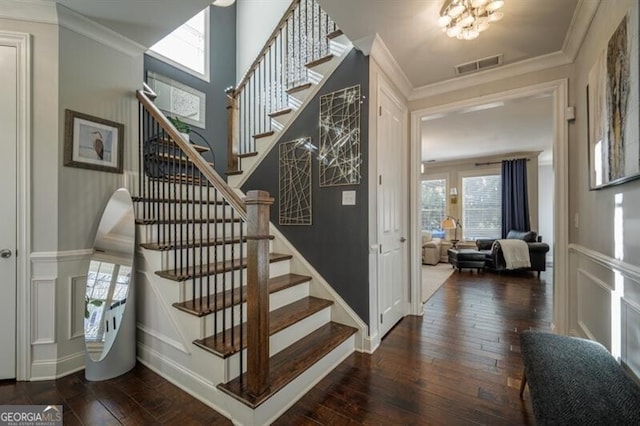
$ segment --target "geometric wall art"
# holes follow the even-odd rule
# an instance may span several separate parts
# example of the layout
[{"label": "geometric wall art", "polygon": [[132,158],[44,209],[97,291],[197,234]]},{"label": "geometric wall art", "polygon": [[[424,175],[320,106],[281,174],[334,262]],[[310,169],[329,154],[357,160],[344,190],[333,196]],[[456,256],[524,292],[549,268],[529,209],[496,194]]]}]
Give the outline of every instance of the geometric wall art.
[{"label": "geometric wall art", "polygon": [[361,149],[360,142],[360,84],[352,87],[321,96],[320,101],[320,123],[319,165],[320,187],[360,184]]},{"label": "geometric wall art", "polygon": [[311,144],[311,139],[307,137],[292,141],[281,143],[279,147],[279,225],[312,225],[312,201]]}]

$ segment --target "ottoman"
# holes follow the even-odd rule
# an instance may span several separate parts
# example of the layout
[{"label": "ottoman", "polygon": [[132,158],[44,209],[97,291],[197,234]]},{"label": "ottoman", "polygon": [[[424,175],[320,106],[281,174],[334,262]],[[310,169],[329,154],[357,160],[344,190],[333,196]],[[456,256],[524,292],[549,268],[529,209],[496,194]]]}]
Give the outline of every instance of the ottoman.
[{"label": "ottoman", "polygon": [[462,249],[450,248],[448,251],[448,259],[453,268],[457,268],[459,273],[464,268],[476,269],[479,273],[485,267],[485,254],[477,250],[469,249]]}]

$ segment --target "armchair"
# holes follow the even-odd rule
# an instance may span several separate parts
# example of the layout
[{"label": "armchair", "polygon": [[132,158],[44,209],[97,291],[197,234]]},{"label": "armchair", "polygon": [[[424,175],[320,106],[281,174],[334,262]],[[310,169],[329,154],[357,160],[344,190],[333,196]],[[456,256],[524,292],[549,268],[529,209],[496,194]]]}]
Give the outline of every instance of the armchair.
[{"label": "armchair", "polygon": [[428,231],[422,231],[422,264],[434,265],[439,264],[441,256],[440,251],[440,238],[432,238],[432,233]]},{"label": "armchair", "polygon": [[[541,242],[541,237],[534,231],[527,231],[529,232],[510,230],[506,239],[518,239],[526,241],[529,251],[531,267],[522,270],[537,271],[539,276],[541,271],[546,271],[546,254],[550,249],[548,244]],[[486,263],[486,267],[497,271],[506,270],[506,266],[499,239],[480,239],[476,241],[477,250],[485,253]]]}]

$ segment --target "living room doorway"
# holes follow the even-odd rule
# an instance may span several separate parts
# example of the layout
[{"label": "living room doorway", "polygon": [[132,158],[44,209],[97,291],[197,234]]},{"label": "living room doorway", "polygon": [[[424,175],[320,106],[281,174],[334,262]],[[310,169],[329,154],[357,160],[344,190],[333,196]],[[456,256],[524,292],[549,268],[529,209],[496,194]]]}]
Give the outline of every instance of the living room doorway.
[{"label": "living room doorway", "polygon": [[[415,179],[414,202],[412,206],[412,227],[418,236],[412,258],[412,307],[417,314],[423,313],[421,303],[429,296],[423,294],[425,274],[438,275],[448,260],[447,250],[455,244],[458,248],[476,249],[476,239],[501,238],[501,161],[519,158],[526,159],[528,197],[531,228],[549,248],[544,265],[551,268],[554,262],[566,258],[567,233],[566,152],[566,122],[564,118],[566,99],[566,80],[557,81],[416,111],[412,115],[413,158],[417,158],[413,175]],[[554,282],[554,301],[564,303],[566,292],[563,278],[566,273],[565,263],[561,263],[553,270]],[[554,315],[555,327],[562,327],[565,323],[562,315]]]}]

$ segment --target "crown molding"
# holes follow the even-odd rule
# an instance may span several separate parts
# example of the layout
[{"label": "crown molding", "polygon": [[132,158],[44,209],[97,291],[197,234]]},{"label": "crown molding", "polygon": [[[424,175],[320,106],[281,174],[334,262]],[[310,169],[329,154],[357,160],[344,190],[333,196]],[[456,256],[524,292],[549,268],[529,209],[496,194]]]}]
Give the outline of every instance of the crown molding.
[{"label": "crown molding", "polygon": [[382,70],[386,73],[389,78],[397,87],[405,98],[409,99],[414,89],[410,81],[400,66],[397,62],[380,36],[376,33],[375,35],[366,37],[353,42],[354,46],[364,54],[373,58]]},{"label": "crown molding", "polygon": [[566,36],[562,49],[562,50],[570,59],[572,63],[574,61],[583,42],[593,19],[602,0],[579,0]]},{"label": "crown molding", "polygon": [[52,1],[36,0],[24,0],[20,1],[14,0],[0,0],[0,18],[34,22],[48,24],[58,24],[58,19],[56,9],[56,3]]},{"label": "crown molding", "polygon": [[58,4],[57,11],[60,26],[84,36],[104,45],[112,48],[129,56],[138,56],[143,54],[147,49],[143,46],[104,26],[64,6]]}]

